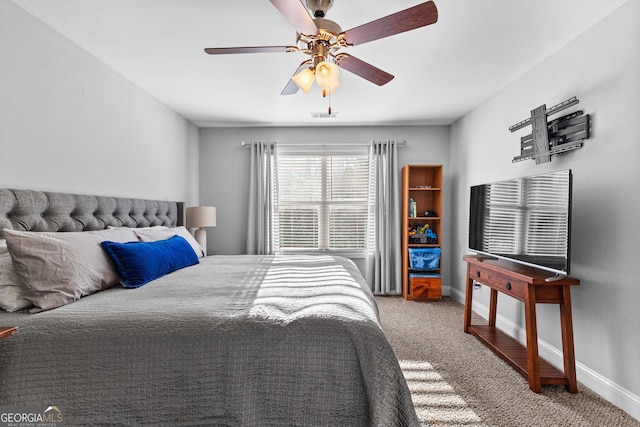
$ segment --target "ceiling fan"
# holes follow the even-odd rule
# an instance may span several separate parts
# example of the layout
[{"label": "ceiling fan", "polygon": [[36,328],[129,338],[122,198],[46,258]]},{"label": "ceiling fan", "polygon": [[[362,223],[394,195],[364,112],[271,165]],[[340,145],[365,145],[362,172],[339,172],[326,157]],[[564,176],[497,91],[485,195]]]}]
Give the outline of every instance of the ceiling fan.
[{"label": "ceiling fan", "polygon": [[358,45],[432,24],[437,22],[438,16],[437,8],[432,0],[345,31],[336,23],[324,17],[333,4],[333,0],[306,0],[307,8],[313,12],[313,19],[300,0],[269,0],[292,25],[297,31],[296,46],[266,46],[206,48],[205,52],[212,55],[254,53],[285,52],[303,52],[311,57],[302,62],[281,93],[283,95],[296,94],[300,87],[307,93],[315,80],[322,89],[325,96],[335,91],[339,85],[338,76],[338,67],[355,74],[379,86],[383,85],[392,80],[394,76],[368,63],[341,51],[344,48]]}]

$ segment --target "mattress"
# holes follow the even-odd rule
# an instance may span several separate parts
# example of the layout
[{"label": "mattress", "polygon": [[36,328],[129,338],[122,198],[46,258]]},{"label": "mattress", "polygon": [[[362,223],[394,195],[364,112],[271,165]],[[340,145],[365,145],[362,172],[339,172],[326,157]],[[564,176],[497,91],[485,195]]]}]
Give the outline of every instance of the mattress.
[{"label": "mattress", "polygon": [[136,289],[111,288],[83,298],[70,304],[40,313],[0,313],[0,326],[18,326],[18,333],[0,341],[0,405],[55,405],[62,412],[65,425],[101,425],[340,426],[418,426],[411,396],[396,357],[379,324],[375,299],[354,264],[346,258],[327,256],[240,256],[204,256],[199,264],[179,270]]}]

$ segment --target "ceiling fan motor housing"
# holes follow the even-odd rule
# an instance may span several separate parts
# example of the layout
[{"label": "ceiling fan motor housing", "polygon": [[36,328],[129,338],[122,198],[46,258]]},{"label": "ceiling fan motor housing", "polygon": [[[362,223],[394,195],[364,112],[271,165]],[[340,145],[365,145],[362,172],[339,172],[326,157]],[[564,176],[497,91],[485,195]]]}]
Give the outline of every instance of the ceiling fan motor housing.
[{"label": "ceiling fan motor housing", "polygon": [[327,19],[321,18],[315,18],[314,21],[318,29],[318,35],[315,37],[324,39],[329,42],[333,42],[333,38],[337,37],[342,31],[342,28],[335,22]]},{"label": "ceiling fan motor housing", "polygon": [[337,51],[341,47],[338,42],[338,35],[342,32],[342,28],[336,23],[330,20],[322,18],[314,18],[314,22],[318,29],[317,35],[313,36],[305,36],[298,33],[298,41],[304,45],[313,59],[314,67],[320,62],[325,60]]},{"label": "ceiling fan motor housing", "polygon": [[313,16],[317,18],[323,18],[326,14],[333,4],[333,0],[306,0],[306,3],[309,10],[313,12]]},{"label": "ceiling fan motor housing", "polygon": [[315,41],[317,42],[312,42],[311,49],[312,51],[313,65],[314,69],[318,64],[326,59],[329,54],[329,45],[322,41]]}]

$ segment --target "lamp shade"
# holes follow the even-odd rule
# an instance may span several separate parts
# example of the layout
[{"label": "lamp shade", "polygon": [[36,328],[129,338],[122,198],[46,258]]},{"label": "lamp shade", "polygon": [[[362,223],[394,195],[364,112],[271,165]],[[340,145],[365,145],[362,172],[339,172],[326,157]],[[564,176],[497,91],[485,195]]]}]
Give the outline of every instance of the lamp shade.
[{"label": "lamp shade", "polygon": [[335,93],[341,85],[340,81],[339,80],[329,87],[327,87],[323,88],[323,96],[331,95],[331,94]]},{"label": "lamp shade", "polygon": [[186,227],[190,228],[203,227],[216,227],[216,208],[208,206],[200,206],[198,207],[190,207],[186,209]]},{"label": "lamp shade", "polygon": [[292,79],[296,85],[300,88],[306,93],[308,93],[314,81],[314,75],[313,71],[309,68],[305,68],[300,72],[292,77]]},{"label": "lamp shade", "polygon": [[338,80],[339,76],[339,72],[338,67],[335,63],[326,61],[321,61],[315,68],[315,77],[316,81],[320,87],[325,88],[333,86]]}]

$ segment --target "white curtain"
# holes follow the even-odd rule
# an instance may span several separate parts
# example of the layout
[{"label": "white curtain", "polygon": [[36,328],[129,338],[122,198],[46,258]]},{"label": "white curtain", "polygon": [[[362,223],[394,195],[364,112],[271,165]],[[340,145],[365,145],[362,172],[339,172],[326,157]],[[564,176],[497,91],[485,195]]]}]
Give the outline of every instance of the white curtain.
[{"label": "white curtain", "polygon": [[397,158],[397,143],[393,141],[376,142],[372,140],[369,149],[370,186],[369,199],[368,228],[365,276],[374,293],[378,295],[396,295],[402,293],[401,270],[401,254],[399,184]]},{"label": "white curtain", "polygon": [[277,151],[275,142],[261,141],[251,141],[251,153],[249,203],[247,233],[247,254],[262,255],[267,255],[275,253],[277,248],[277,208],[277,199],[276,195],[277,183]]}]

